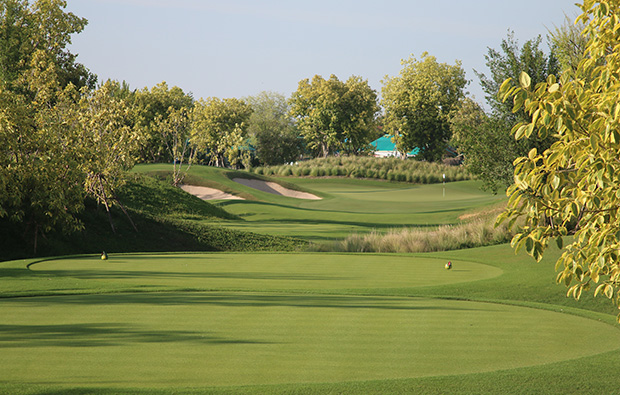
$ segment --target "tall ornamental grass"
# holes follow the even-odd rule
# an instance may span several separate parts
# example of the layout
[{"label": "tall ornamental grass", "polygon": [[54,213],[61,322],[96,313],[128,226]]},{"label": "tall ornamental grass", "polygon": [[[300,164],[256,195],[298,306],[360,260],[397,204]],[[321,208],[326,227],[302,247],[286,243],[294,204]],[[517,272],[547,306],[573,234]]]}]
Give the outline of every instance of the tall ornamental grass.
[{"label": "tall ornamental grass", "polygon": [[252,171],[260,175],[284,177],[288,176],[303,177],[341,177],[379,179],[391,181],[406,182],[422,184],[442,183],[444,173],[446,182],[467,180],[473,177],[461,166],[448,166],[443,164],[418,161],[411,159],[404,160],[396,158],[350,157],[328,157],[299,162],[294,164],[253,168]]},{"label": "tall ornamental grass", "polygon": [[514,230],[510,228],[504,223],[497,227],[494,226],[496,216],[502,211],[502,207],[498,206],[486,210],[465,215],[461,217],[462,222],[454,225],[444,225],[432,228],[404,228],[394,229],[384,233],[375,231],[365,234],[352,234],[343,240],[329,244],[314,245],[310,248],[318,251],[355,252],[409,253],[442,251],[493,245],[508,242],[514,234]]}]

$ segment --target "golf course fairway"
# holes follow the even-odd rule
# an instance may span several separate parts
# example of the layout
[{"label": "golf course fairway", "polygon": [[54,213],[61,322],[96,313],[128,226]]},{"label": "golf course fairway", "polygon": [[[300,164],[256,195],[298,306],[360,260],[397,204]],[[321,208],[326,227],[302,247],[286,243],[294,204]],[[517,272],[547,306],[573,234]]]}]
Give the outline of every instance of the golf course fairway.
[{"label": "golf course fairway", "polygon": [[[46,288],[47,296],[11,297],[0,300],[0,376],[6,385],[22,384],[78,388],[189,388],[298,383],[328,383],[467,374],[547,364],[600,354],[618,348],[620,332],[611,325],[584,317],[515,305],[424,297],[373,295],[374,289],[470,284],[503,276],[501,268],[455,259],[452,271],[443,269],[444,260],[426,256],[369,254],[212,254],[117,255],[104,262],[95,257],[50,260],[30,265],[30,271],[42,284],[59,282],[65,289]],[[105,288],[113,282],[118,288]]]}]

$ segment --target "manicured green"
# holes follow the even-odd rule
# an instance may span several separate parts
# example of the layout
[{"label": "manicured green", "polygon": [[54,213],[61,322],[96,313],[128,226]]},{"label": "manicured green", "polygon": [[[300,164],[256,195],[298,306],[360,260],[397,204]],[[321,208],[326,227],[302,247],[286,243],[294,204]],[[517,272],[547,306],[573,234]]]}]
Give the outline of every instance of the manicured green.
[{"label": "manicured green", "polygon": [[36,264],[30,267],[38,275],[47,274],[56,277],[72,277],[88,280],[113,280],[118,284],[200,290],[280,291],[295,292],[305,290],[315,292],[341,292],[345,290],[357,290],[401,288],[469,282],[499,276],[503,270],[479,263],[454,261],[456,268],[447,275],[444,267],[445,259],[401,255],[359,254],[285,254],[258,253],[250,255],[239,253],[221,254],[199,254],[167,255],[120,255],[103,262],[98,256],[78,259],[73,258],[52,260]]},{"label": "manicured green", "polygon": [[[107,261],[91,256],[42,261],[25,268],[30,261],[0,262],[0,288],[0,305],[2,360],[0,367],[0,393],[173,393],[357,393],[528,392],[554,392],[558,382],[562,393],[581,392],[608,393],[620,383],[614,376],[602,382],[588,381],[570,390],[579,369],[602,369],[603,364],[620,364],[620,333],[613,323],[614,307],[605,299],[575,301],[564,297],[561,286],[553,284],[552,256],[539,265],[503,246],[429,254],[367,254],[239,253],[110,255]],[[450,272],[442,267],[448,259],[455,264]]]},{"label": "manicured green", "polygon": [[[294,237],[319,242],[328,240],[343,239],[351,233],[366,233],[376,230],[381,232],[400,227],[434,227],[439,225],[460,223],[459,216],[468,211],[501,201],[506,198],[481,191],[479,181],[465,181],[442,184],[426,185],[345,178],[275,178],[262,177],[262,179],[278,182],[288,187],[320,195],[321,200],[307,200],[275,195],[257,190],[232,181],[233,178],[261,178],[253,173],[239,172],[204,166],[192,166],[186,179],[188,183],[216,188],[247,199],[241,200],[220,201],[217,205],[241,220],[229,220],[223,219],[217,222],[226,228],[265,234]],[[165,175],[171,165],[139,165],[133,171]]]},{"label": "manicured green", "polygon": [[[515,255],[507,244],[483,248],[422,254],[371,254],[263,252],[121,254],[111,251],[106,262],[94,255],[0,262],[0,394],[61,394],[272,393],[614,393],[620,386],[620,379],[608,374],[608,367],[620,364],[620,332],[614,320],[617,310],[608,299],[585,296],[578,302],[565,296],[565,289],[554,282],[553,264],[560,252],[554,249],[538,265],[524,254]],[[256,237],[247,239],[227,226],[267,231],[267,219],[251,222],[251,208],[270,208],[274,227],[281,227],[282,234],[304,233],[303,225],[320,227],[329,235],[339,234],[345,217],[360,215],[359,229],[370,229],[372,216],[407,216],[420,226],[426,217],[449,223],[473,209],[480,210],[500,198],[479,192],[473,182],[449,183],[445,197],[435,198],[441,187],[349,179],[294,179],[292,186],[319,194],[322,201],[306,201],[263,193],[231,181],[244,173],[198,166],[189,175],[199,182],[215,182],[247,197],[245,218],[221,203],[216,208],[153,179],[125,190],[130,212],[159,227],[162,220],[177,231],[185,225],[199,241],[214,243],[213,234],[204,230],[219,229],[230,238],[217,241],[220,245],[280,248]],[[450,271],[443,268],[448,259],[454,264]],[[374,205],[377,214],[364,213]],[[161,239],[162,248],[171,244]],[[172,231],[159,235],[170,238]]]}]

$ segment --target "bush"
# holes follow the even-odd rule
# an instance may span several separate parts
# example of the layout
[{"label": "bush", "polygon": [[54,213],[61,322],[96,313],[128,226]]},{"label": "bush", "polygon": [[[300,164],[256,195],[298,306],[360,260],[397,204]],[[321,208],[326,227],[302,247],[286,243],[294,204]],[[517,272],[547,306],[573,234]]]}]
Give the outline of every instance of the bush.
[{"label": "bush", "polygon": [[[367,178],[386,179],[392,181],[419,183],[439,183],[443,181],[443,174],[446,174],[446,182],[472,179],[464,168],[446,166],[442,164],[417,161],[412,159],[406,160],[395,158],[353,157],[329,157],[309,160],[293,165],[285,165],[292,175],[317,177],[328,176],[340,176],[358,178]],[[290,174],[281,166],[263,168],[262,174],[258,167],[254,173],[266,175],[277,175]]]},{"label": "bush", "polygon": [[341,242],[321,245],[321,251],[344,252],[370,252],[393,253],[431,252],[451,250],[499,244],[509,242],[515,232],[504,223],[498,227],[494,226],[495,218],[503,208],[502,204],[496,207],[468,215],[469,220],[456,225],[444,225],[430,230],[422,228],[413,228],[395,229],[382,234],[376,231],[366,234],[351,234]]}]

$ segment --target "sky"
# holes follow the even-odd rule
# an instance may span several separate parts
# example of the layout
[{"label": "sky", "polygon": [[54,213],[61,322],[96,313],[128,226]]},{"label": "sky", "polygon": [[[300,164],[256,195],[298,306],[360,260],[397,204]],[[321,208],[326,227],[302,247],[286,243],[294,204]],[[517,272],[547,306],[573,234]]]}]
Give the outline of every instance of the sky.
[{"label": "sky", "polygon": [[[466,89],[475,100],[484,105],[484,94],[473,70],[489,74],[484,57],[490,48],[498,48],[511,29],[520,44],[539,35],[546,37],[548,31],[563,24],[567,15],[573,20],[581,11],[572,0],[373,0],[69,0],[66,10],[90,21],[84,31],[73,37],[70,49],[86,67],[99,76],[99,82],[109,79],[127,82],[132,89],[149,88],[165,80],[170,87],[177,86],[198,99],[213,96],[223,98],[252,96],[264,91],[278,92],[288,97],[296,90],[300,80],[318,75],[328,78],[332,73],[343,81],[353,75],[363,77],[379,95],[386,76],[397,76],[402,67],[400,61],[413,55],[418,60],[426,51],[440,62],[451,64],[460,61],[470,83]],[[547,51],[547,42],[544,38],[543,47]]]}]

